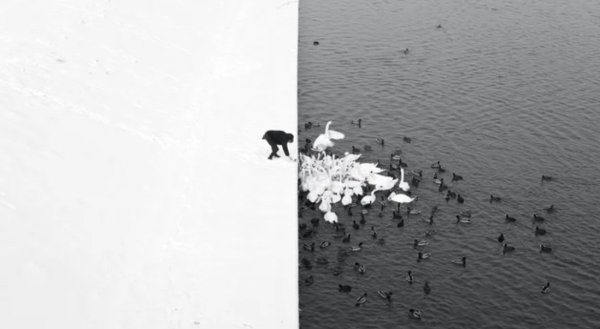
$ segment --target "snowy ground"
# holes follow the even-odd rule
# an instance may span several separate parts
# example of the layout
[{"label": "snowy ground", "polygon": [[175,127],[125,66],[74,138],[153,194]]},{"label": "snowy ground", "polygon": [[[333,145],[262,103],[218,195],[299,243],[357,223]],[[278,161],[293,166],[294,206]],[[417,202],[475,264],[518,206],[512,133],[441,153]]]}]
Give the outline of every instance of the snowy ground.
[{"label": "snowy ground", "polygon": [[297,328],[296,163],[284,158],[267,162],[269,147],[260,139],[266,129],[296,130],[297,2],[282,0],[223,2],[173,1],[49,0],[28,1],[4,0],[0,4],[0,130],[0,282],[0,328]]}]

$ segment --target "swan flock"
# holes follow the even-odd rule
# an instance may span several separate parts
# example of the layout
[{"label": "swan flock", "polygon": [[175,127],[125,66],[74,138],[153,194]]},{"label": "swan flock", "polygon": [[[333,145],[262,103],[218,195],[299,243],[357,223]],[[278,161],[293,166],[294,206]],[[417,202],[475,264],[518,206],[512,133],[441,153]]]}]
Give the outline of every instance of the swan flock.
[{"label": "swan flock", "polygon": [[[343,139],[345,135],[340,132],[329,129],[332,121],[326,123],[325,132],[317,137],[313,143],[312,150],[319,152],[315,155],[308,155],[300,154],[299,158],[300,162],[299,169],[300,188],[306,195],[307,200],[318,205],[319,210],[324,213],[324,218],[327,222],[334,223],[339,219],[333,209],[336,203],[341,202],[344,207],[353,204],[353,197],[360,198],[360,202],[363,206],[370,205],[376,201],[375,192],[390,190],[397,186],[403,191],[409,191],[408,183],[404,181],[404,175],[403,170],[399,185],[398,180],[381,174],[385,170],[372,163],[361,163],[357,161],[361,156],[360,154],[351,154],[347,152],[341,157],[326,154],[325,150],[334,146],[333,140]],[[391,193],[389,200],[400,203],[407,203],[415,200],[406,195]],[[364,188],[370,185],[374,188],[370,194],[364,196]]]}]

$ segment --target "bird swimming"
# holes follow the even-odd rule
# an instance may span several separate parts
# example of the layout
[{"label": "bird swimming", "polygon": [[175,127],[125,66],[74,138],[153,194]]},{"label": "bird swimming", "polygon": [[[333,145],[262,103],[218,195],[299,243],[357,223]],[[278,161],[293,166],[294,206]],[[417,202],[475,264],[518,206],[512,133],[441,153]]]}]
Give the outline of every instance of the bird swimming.
[{"label": "bird swimming", "polygon": [[548,232],[545,229],[541,228],[540,229],[537,225],[535,228],[535,236],[542,235],[544,235]]},{"label": "bird swimming", "polygon": [[412,141],[410,137],[404,136],[403,139],[403,141],[407,143],[411,143],[411,141]]},{"label": "bird swimming", "polygon": [[412,272],[410,270],[407,272],[407,276],[406,281],[410,284],[412,284],[414,281],[414,279],[412,275]]},{"label": "bird swimming", "polygon": [[318,246],[322,249],[329,247],[332,244],[328,241],[324,241]]},{"label": "bird swimming", "polygon": [[353,252],[357,252],[362,250],[362,248],[363,242],[361,242],[357,245],[359,246],[355,246],[351,247],[350,251]]},{"label": "bird swimming", "polygon": [[512,217],[507,214],[505,214],[505,221],[508,222],[516,222],[516,218]]},{"label": "bird swimming", "polygon": [[325,151],[329,147],[335,146],[331,139],[342,139],[346,136],[343,133],[328,129],[330,125],[331,125],[332,121],[328,121],[326,125],[325,132],[317,137],[313,144],[313,150],[321,152]]},{"label": "bird swimming", "polygon": [[548,253],[552,252],[552,248],[547,246],[545,246],[542,244],[540,244],[540,252],[547,253]]},{"label": "bird swimming", "polygon": [[492,193],[490,196],[490,201],[489,199],[490,204],[492,202],[499,202],[501,201],[501,197],[497,196],[494,196]]},{"label": "bird swimming", "polygon": [[425,281],[423,289],[425,294],[425,295],[429,295],[431,291],[431,287],[429,285],[428,281]]},{"label": "bird swimming", "polygon": [[350,241],[351,234],[349,233],[343,238],[342,242],[345,243],[349,243]]},{"label": "bird swimming", "polygon": [[546,294],[550,292],[550,284],[548,281],[545,286],[542,288],[541,292],[542,294]]},{"label": "bird swimming", "polygon": [[399,188],[403,190],[405,192],[409,190],[410,188],[409,184],[408,183],[404,181],[404,169],[402,168],[400,168],[401,174],[400,182],[398,184]]},{"label": "bird swimming", "polygon": [[453,260],[452,263],[458,265],[465,267],[466,267],[466,257],[463,256],[461,259]]},{"label": "bird swimming", "polygon": [[460,175],[458,175],[454,173],[452,173],[453,177],[452,178],[452,182],[456,181],[463,180],[463,177]]},{"label": "bird swimming", "polygon": [[534,213],[533,216],[533,220],[537,222],[544,222],[545,220],[545,218]]},{"label": "bird swimming", "polygon": [[414,239],[413,246],[413,247],[417,248],[415,247],[420,247],[428,245],[428,241],[424,240],[422,240]]},{"label": "bird swimming", "polygon": [[377,291],[377,292],[380,297],[384,299],[388,302],[391,302],[392,293],[391,291],[387,292],[380,290]]},{"label": "bird swimming", "polygon": [[421,320],[421,312],[418,310],[413,309],[409,309],[409,317],[413,319],[420,320]]},{"label": "bird swimming", "polygon": [[377,239],[377,232],[375,231],[374,226],[371,226],[371,233],[370,231],[371,236],[373,239]]},{"label": "bird swimming", "polygon": [[552,176],[542,175],[541,180],[544,181],[551,181],[555,179]]},{"label": "bird swimming", "polygon": [[338,284],[338,291],[342,292],[347,293],[351,292],[352,288],[350,285],[346,285]]},{"label": "bird swimming", "polygon": [[365,292],[362,296],[357,299],[355,306],[357,306],[357,307],[363,304],[367,301],[367,293]]},{"label": "bird swimming", "polygon": [[464,203],[464,199],[459,193],[457,196],[457,202],[461,204]]},{"label": "bird swimming", "polygon": [[556,210],[555,209],[553,204],[551,205],[550,206],[545,208],[544,210],[548,213],[552,213]]},{"label": "bird swimming", "polygon": [[503,233],[501,233],[499,237],[498,235],[497,241],[500,243],[504,242],[505,239]]},{"label": "bird swimming", "polygon": [[512,246],[508,246],[508,244],[506,243],[504,243],[503,248],[503,254],[510,253],[508,252],[513,252],[515,249],[516,248]]}]

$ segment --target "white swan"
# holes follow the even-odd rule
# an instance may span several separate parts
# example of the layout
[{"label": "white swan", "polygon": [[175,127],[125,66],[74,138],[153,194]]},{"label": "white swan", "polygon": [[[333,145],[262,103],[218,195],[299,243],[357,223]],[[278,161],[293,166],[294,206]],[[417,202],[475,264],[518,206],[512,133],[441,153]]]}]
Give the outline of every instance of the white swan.
[{"label": "white swan", "polygon": [[412,198],[405,194],[399,193],[400,194],[396,194],[395,192],[393,192],[389,195],[388,200],[391,201],[396,202],[401,204],[414,202],[413,201],[417,198],[416,197]]},{"label": "white swan", "polygon": [[375,192],[380,190],[376,188],[376,189],[373,190],[370,195],[364,196],[361,200],[361,205],[366,206],[364,205],[369,205],[375,202],[376,200]]},{"label": "white swan", "polygon": [[330,211],[326,213],[325,213],[324,217],[325,221],[329,222],[330,223],[336,223],[338,222],[338,218],[336,214],[336,213]]},{"label": "white swan", "polygon": [[406,192],[410,189],[410,187],[408,183],[404,181],[404,172],[403,168],[400,168],[401,174],[401,176],[399,184],[399,188]]},{"label": "white swan", "polygon": [[316,151],[322,152],[329,147],[335,146],[331,139],[344,139],[344,134],[333,130],[329,130],[329,127],[332,122],[333,121],[329,121],[326,125],[325,132],[317,137],[313,143],[313,150],[318,150]]}]

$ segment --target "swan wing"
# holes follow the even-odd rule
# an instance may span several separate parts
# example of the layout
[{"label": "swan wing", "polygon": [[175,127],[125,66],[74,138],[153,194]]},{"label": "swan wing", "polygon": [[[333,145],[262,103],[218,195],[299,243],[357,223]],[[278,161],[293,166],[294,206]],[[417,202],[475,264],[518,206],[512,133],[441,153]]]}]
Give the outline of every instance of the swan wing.
[{"label": "swan wing", "polygon": [[329,130],[328,133],[328,137],[332,139],[344,139],[345,135],[343,133],[333,130]]}]

